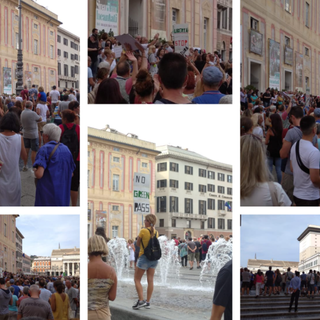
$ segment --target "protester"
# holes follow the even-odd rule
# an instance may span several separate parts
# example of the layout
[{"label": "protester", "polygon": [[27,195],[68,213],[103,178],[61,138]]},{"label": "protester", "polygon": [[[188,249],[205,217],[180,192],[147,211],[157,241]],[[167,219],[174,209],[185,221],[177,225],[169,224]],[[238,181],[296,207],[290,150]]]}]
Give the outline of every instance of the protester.
[{"label": "protester", "polygon": [[109,300],[114,301],[116,297],[117,287],[117,278],[115,270],[110,266],[102,261],[102,255],[108,255],[109,252],[107,244],[103,237],[95,235],[88,239],[88,252],[89,256],[88,271],[88,320],[93,320],[100,319],[111,320],[111,315],[109,305]]},{"label": "protester", "polygon": [[54,318],[54,320],[60,320],[58,319],[67,320],[69,319],[68,309],[69,311],[69,299],[68,295],[64,292],[65,288],[65,286],[62,281],[58,280],[54,282],[54,288],[56,292],[51,295],[50,299],[50,303]]}]

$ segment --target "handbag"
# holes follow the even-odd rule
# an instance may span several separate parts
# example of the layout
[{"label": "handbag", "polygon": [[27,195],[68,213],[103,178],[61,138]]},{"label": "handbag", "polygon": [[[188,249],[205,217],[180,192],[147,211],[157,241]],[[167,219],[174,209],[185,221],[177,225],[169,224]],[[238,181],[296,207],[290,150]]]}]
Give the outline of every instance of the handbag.
[{"label": "handbag", "polygon": [[[56,151],[59,145],[60,145],[60,141],[54,148],[51,153],[49,157],[47,168],[49,165],[50,161],[52,157]],[[35,186],[37,186],[37,183],[39,179],[38,178],[34,178],[35,180]]]}]

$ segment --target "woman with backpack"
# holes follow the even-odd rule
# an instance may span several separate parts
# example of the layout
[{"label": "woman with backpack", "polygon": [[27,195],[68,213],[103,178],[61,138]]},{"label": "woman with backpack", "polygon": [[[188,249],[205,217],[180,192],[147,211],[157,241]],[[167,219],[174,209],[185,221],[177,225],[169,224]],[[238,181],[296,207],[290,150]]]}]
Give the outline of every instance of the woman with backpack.
[{"label": "woman with backpack", "polygon": [[[150,309],[150,302],[153,290],[153,280],[158,261],[161,257],[161,252],[160,245],[158,239],[159,234],[154,228],[157,220],[156,216],[153,214],[146,215],[144,220],[145,228],[142,228],[139,234],[137,241],[137,245],[140,247],[139,256],[136,267],[134,277],[135,285],[139,298],[136,304],[131,307],[136,310],[143,308]],[[148,285],[147,290],[147,300],[143,300],[143,288],[141,284],[141,279],[146,271]]]},{"label": "woman with backpack", "polygon": [[77,117],[74,111],[66,109],[61,112],[62,120],[62,124],[59,126],[61,130],[61,137],[60,142],[61,142],[68,147],[73,157],[74,162],[76,166],[72,176],[71,185],[71,191],[70,193],[72,206],[77,206],[79,186],[80,176],[80,148],[79,150],[80,142],[80,126],[74,123]]}]

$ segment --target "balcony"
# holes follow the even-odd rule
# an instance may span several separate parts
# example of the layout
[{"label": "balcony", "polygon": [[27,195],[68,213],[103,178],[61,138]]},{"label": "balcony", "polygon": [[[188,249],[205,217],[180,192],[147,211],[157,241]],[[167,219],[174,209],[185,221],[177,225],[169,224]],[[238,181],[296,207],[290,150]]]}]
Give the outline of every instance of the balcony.
[{"label": "balcony", "polygon": [[170,213],[172,219],[173,218],[178,218],[192,220],[200,220],[204,221],[208,219],[209,218],[205,215],[196,214],[186,213]]},{"label": "balcony", "polygon": [[218,216],[223,216],[224,217],[227,213],[227,211],[225,210],[218,210]]}]

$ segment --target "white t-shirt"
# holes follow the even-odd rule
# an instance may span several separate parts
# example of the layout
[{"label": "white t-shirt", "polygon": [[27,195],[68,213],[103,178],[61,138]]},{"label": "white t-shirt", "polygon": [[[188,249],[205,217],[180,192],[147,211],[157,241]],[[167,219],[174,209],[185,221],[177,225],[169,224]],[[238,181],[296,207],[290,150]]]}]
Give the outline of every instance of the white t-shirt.
[{"label": "white t-shirt", "polygon": [[257,136],[262,139],[263,139],[263,131],[261,127],[259,126],[258,126],[254,128],[252,132],[252,134],[256,135]]},{"label": "white t-shirt", "polygon": [[[243,199],[241,199],[241,206],[273,206],[272,199],[269,187],[267,182],[263,183],[259,183],[253,191],[251,195],[250,196]],[[276,194],[278,202],[280,206],[289,206],[291,205],[291,201],[279,183],[273,182],[276,190]]]},{"label": "white t-shirt", "polygon": [[23,102],[23,98],[19,96],[15,98],[17,99],[15,100],[19,100],[19,101]]},{"label": "white t-shirt", "polygon": [[57,103],[60,97],[60,94],[58,90],[53,90],[50,92],[51,102],[53,103]]},{"label": "white t-shirt", "polygon": [[[310,175],[301,170],[297,162],[296,155],[296,143],[294,143],[291,149],[290,156],[290,160],[292,164],[293,170],[293,176],[294,190],[293,195],[299,199],[308,200],[316,200],[320,198],[320,192],[318,187],[313,184],[310,178]],[[301,139],[300,144],[299,152],[302,163],[309,169],[319,169],[320,157],[320,151],[309,141]]]},{"label": "white t-shirt", "polygon": [[141,45],[144,49],[146,57],[148,57],[148,44],[141,44]]},{"label": "white t-shirt", "polygon": [[48,110],[48,109],[47,105],[43,104],[37,104],[37,105],[36,109],[40,109],[40,115],[42,119],[41,123],[42,122],[47,122],[47,118],[46,114]]}]

